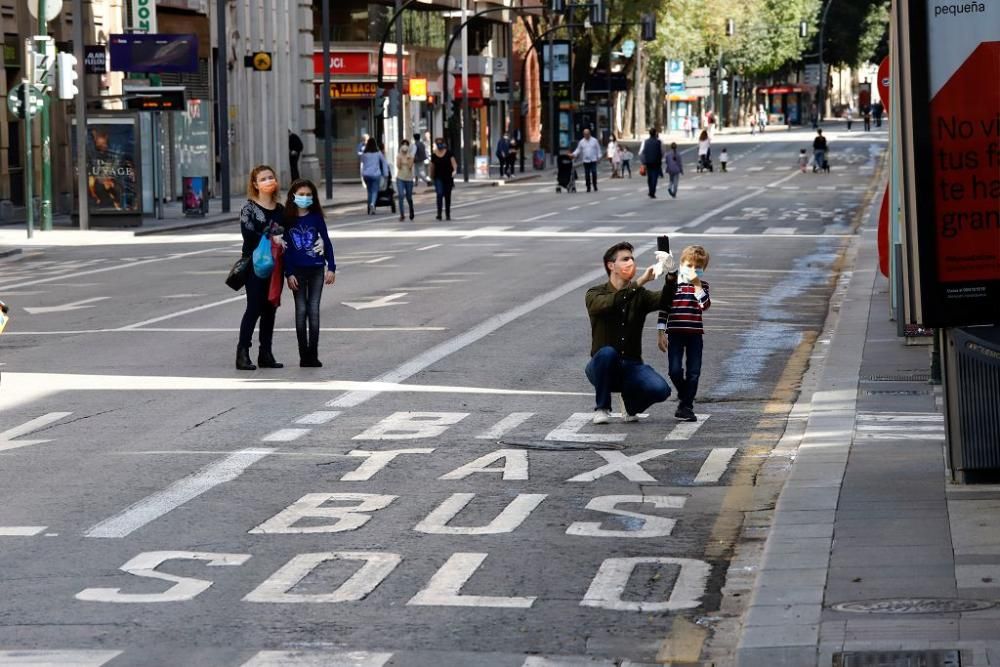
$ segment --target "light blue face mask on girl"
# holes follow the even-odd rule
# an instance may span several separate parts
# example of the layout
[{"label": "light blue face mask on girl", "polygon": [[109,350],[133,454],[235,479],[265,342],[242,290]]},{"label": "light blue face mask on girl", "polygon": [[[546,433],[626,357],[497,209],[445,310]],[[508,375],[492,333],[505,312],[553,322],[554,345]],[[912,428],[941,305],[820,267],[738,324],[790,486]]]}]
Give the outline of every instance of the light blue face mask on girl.
[{"label": "light blue face mask on girl", "polygon": [[312,196],[306,195],[294,195],[294,202],[297,207],[302,208],[309,208],[313,204],[313,200]]}]

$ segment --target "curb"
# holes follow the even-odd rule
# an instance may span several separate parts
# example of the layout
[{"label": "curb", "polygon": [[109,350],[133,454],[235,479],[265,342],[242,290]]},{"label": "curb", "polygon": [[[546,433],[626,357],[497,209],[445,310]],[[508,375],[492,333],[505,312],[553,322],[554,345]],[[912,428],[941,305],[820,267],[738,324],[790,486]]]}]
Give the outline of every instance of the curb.
[{"label": "curb", "polygon": [[22,248],[0,248],[0,258],[4,258],[17,255],[22,253]]},{"label": "curb", "polygon": [[[738,667],[810,667],[818,664],[819,631],[831,555],[835,517],[852,442],[861,364],[877,268],[876,225],[871,223],[861,230],[854,244],[850,271],[842,270],[843,296],[815,391],[811,396],[798,399],[808,416],[794,460],[778,499],[750,602],[743,620],[736,660]],[[873,205],[867,217],[874,224],[879,211]]]}]

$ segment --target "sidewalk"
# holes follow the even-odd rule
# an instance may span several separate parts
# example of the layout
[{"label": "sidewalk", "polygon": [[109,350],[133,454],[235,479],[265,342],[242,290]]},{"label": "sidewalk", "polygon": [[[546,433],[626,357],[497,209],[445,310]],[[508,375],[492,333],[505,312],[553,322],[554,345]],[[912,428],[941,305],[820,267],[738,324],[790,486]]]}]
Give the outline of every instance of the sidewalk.
[{"label": "sidewalk", "polygon": [[[186,216],[182,210],[180,201],[164,202],[162,218],[144,217],[141,227],[94,227],[82,233],[68,215],[54,216],[53,231],[65,233],[84,234],[89,238],[99,241],[102,236],[107,240],[114,236],[140,237],[209,227],[238,220],[240,210],[246,200],[245,195],[230,197],[230,211],[226,213],[221,212],[221,198],[210,199],[210,213],[203,217]],[[363,187],[356,181],[335,184],[333,200],[322,198],[321,203],[326,212],[341,211],[355,207],[362,210],[366,202]],[[18,246],[27,242],[24,218],[0,223],[0,257],[19,252]],[[462,181],[460,175],[455,184],[456,190],[460,192],[465,189],[502,186],[508,183],[518,183],[551,176],[551,181],[555,178],[549,170],[533,171],[516,174],[513,179],[489,179]],[[424,197],[435,195],[432,187],[417,186],[414,193],[417,201]],[[36,220],[33,241],[53,232],[40,232]]]},{"label": "sidewalk", "polygon": [[735,663],[741,667],[795,667],[939,665],[970,666],[1000,665],[1000,487],[952,485],[947,479],[940,389],[928,385],[929,346],[905,346],[888,317],[888,281],[876,272],[875,227],[871,223],[857,242],[853,273],[842,276],[842,307],[832,327],[811,398],[805,390],[792,413],[807,420],[797,436],[793,427],[771,457],[788,456],[793,462],[774,511],[750,603],[744,616]]}]

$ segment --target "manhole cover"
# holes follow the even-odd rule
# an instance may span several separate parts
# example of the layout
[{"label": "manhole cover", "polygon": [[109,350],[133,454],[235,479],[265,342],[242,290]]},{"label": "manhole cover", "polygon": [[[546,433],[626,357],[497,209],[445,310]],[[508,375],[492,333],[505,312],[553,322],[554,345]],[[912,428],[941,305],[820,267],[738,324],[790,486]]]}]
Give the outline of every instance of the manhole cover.
[{"label": "manhole cover", "polygon": [[929,614],[971,612],[989,609],[996,605],[996,601],[940,598],[904,598],[898,599],[867,600],[841,603],[831,606],[834,611],[853,613],[882,614]]},{"label": "manhole cover", "polygon": [[925,651],[868,651],[833,653],[833,667],[961,667],[960,650],[927,650]]},{"label": "manhole cover", "polygon": [[869,376],[868,381],[873,382],[926,382],[930,380],[930,375],[926,373],[917,373],[915,374],[906,374],[888,375],[874,374]]}]

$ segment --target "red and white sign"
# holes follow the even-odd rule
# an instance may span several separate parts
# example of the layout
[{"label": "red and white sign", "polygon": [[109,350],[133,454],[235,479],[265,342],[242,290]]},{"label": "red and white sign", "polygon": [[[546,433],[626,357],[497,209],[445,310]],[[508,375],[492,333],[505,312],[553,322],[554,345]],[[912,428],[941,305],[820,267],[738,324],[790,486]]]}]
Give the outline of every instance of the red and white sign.
[{"label": "red and white sign", "polygon": [[934,209],[937,255],[937,279],[943,283],[968,283],[978,281],[1000,281],[1000,84],[1000,1],[984,0],[953,5],[927,0],[930,108],[929,123],[931,154],[919,158],[927,161],[933,171]]},{"label": "red and white sign", "polygon": [[[469,96],[470,101],[476,100],[480,100],[484,97],[483,92],[483,77],[479,75],[468,74]],[[455,83],[454,88],[454,99],[462,99],[464,96],[462,88],[462,77],[459,75],[453,75]]]},{"label": "red and white sign", "polygon": [[[373,67],[374,58],[370,52],[330,52],[330,74],[336,76],[370,76],[374,74]],[[322,76],[324,71],[323,66],[323,52],[313,54],[314,75]]]},{"label": "red and white sign", "polygon": [[877,78],[877,83],[880,99],[886,112],[889,112],[891,78],[890,63],[890,56],[885,56],[878,67]]}]

